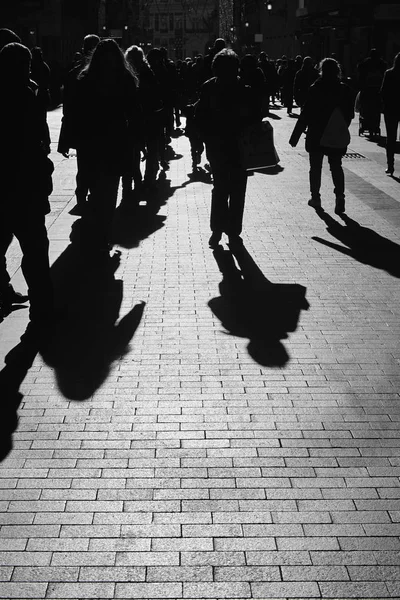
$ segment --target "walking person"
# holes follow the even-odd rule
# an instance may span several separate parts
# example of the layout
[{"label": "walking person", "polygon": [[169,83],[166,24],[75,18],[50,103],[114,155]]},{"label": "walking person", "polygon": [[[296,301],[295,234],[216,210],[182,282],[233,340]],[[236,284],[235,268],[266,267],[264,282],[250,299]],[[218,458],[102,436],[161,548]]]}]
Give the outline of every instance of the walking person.
[{"label": "walking person", "polygon": [[[94,34],[88,34],[83,41],[82,53],[76,53],[73,67],[69,71],[64,81],[63,102],[63,112],[62,123],[59,138],[57,151],[67,158],[69,157],[69,149],[75,147],[76,143],[72,136],[73,127],[71,125],[70,121],[77,91],[78,79],[81,72],[89,60],[94,50],[100,41],[100,38]],[[79,216],[83,215],[87,206],[86,203],[89,189],[88,176],[88,166],[84,157],[78,148],[76,148],[76,154],[77,166],[75,195],[76,199],[76,206],[72,209],[71,213]]]},{"label": "walking person", "polygon": [[228,236],[231,244],[241,243],[241,236],[247,180],[247,173],[241,162],[241,156],[239,147],[240,137],[245,127],[253,123],[257,114],[254,108],[252,90],[238,79],[239,59],[235,52],[224,48],[213,58],[212,67],[215,76],[204,84],[201,89],[199,102],[196,111],[196,119],[198,130],[202,132],[208,160],[210,164],[213,177],[210,223],[212,234],[209,241],[210,247],[217,247],[224,231]]},{"label": "walking person", "polygon": [[6,268],[6,252],[13,234],[18,240],[23,254],[21,266],[28,288],[30,307],[29,315],[32,324],[42,330],[53,314],[53,291],[51,282],[48,251],[49,245],[45,221],[45,216],[50,210],[48,198],[52,190],[52,178],[53,164],[47,156],[49,152],[48,141],[45,135],[46,123],[41,104],[31,86],[30,78],[31,54],[28,48],[17,42],[6,44],[0,52],[0,76],[2,83],[2,93],[0,97],[0,129],[1,133],[0,160],[2,167],[2,192],[0,206],[0,302],[10,309],[15,293],[10,283],[10,278]]},{"label": "walking person", "polygon": [[83,69],[78,79],[76,92],[71,111],[71,139],[75,140],[76,148],[85,162],[89,196],[88,216],[92,219],[95,249],[106,252],[110,249],[113,217],[116,205],[120,176],[127,171],[129,165],[131,141],[138,118],[137,91],[137,79],[117,43],[111,39],[104,39],[97,45],[88,63]]},{"label": "walking person", "polygon": [[298,107],[303,108],[304,105],[307,98],[310,87],[315,82],[318,77],[318,72],[315,68],[311,56],[306,56],[303,61],[301,67],[296,73],[294,81],[294,99]]},{"label": "walking person", "polygon": [[393,66],[385,72],[380,93],[383,103],[383,110],[386,129],[386,152],[387,164],[386,173],[392,176],[394,172],[394,162],[398,127],[400,119],[400,52],[394,58]]},{"label": "walking person", "polygon": [[320,76],[310,89],[308,97],[289,141],[292,146],[296,145],[302,133],[307,129],[306,138],[306,149],[309,154],[310,168],[309,174],[311,198],[308,204],[315,209],[321,208],[321,199],[320,192],[322,167],[324,156],[327,156],[334,186],[334,192],[336,200],[335,209],[335,214],[343,214],[345,210],[345,183],[342,165],[342,157],[346,153],[350,138],[348,127],[354,115],[354,100],[352,92],[348,86],[341,82],[341,74],[339,62],[331,58],[325,58],[320,65]]}]

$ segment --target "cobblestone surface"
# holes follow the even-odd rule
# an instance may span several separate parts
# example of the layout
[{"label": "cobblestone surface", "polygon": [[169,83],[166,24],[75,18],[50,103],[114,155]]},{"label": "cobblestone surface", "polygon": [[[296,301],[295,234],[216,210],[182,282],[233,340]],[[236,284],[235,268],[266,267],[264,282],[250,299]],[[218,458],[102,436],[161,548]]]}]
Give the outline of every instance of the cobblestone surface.
[{"label": "cobblestone surface", "polygon": [[[79,256],[70,241],[70,230],[79,227],[79,219],[68,214],[74,203],[75,158],[67,160],[55,153],[61,110],[49,114],[56,167],[48,221],[52,268],[64,314],[48,350],[37,356],[22,377],[18,424],[0,467],[0,598],[17,599],[206,598],[213,599],[400,598],[400,409],[399,330],[400,220],[399,179],[386,177],[384,148],[358,136],[355,122],[350,151],[366,157],[345,159],[348,220],[336,218],[329,171],[324,167],[322,201],[326,212],[322,219],[308,205],[308,161],[303,142],[294,150],[287,143],[294,121],[277,109],[273,122],[281,169],[258,172],[249,178],[242,251],[229,252],[227,245],[214,254],[208,247],[210,184],[190,179],[190,153],[185,136],[173,140],[174,156],[161,188],[159,205],[140,208],[139,217],[117,211],[114,237],[120,252],[113,269]],[[0,323],[0,363],[15,346],[27,323],[27,309],[20,309]],[[14,242],[9,251],[9,265],[15,287],[24,291],[19,248]]]}]

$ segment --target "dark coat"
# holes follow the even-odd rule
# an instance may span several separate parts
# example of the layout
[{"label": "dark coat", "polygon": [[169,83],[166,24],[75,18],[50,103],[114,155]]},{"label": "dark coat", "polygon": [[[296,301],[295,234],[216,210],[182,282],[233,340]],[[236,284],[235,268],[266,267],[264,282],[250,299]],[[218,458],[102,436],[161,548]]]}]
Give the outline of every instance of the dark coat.
[{"label": "dark coat", "polygon": [[320,145],[320,141],[331,115],[335,108],[339,108],[348,126],[354,117],[354,97],[353,93],[349,87],[338,80],[332,81],[324,81],[321,77],[311,86],[308,97],[292,135],[292,139],[298,139],[303,132],[307,130],[306,137],[306,150],[309,152],[323,152],[327,154],[334,152],[345,153],[347,148],[337,149],[333,150],[324,148]]},{"label": "dark coat", "polygon": [[88,168],[106,173],[119,175],[125,172],[132,140],[136,132],[141,132],[141,113],[135,80],[130,74],[126,73],[119,85],[111,86],[107,90],[87,75],[77,81],[76,95],[73,100],[69,117],[71,131],[67,138],[74,140],[74,146],[81,154],[87,162]]},{"label": "dark coat", "polygon": [[0,156],[0,161],[2,173],[1,182],[2,187],[0,211],[34,211],[45,215],[50,210],[48,198],[52,191],[52,178],[53,164],[47,155],[48,150],[47,129],[45,117],[40,103],[30,85],[26,84],[15,87],[5,87],[0,96],[0,129],[1,133]]},{"label": "dark coat", "polygon": [[196,110],[196,125],[205,143],[220,147],[222,151],[228,151],[237,145],[239,137],[245,128],[260,119],[251,89],[237,79],[229,86],[222,85],[215,77],[204,83],[201,88],[200,97]]},{"label": "dark coat", "polygon": [[400,70],[392,68],[385,72],[380,92],[383,103],[383,112],[386,114],[400,117]]},{"label": "dark coat", "polygon": [[298,106],[303,106],[306,100],[311,86],[318,78],[318,71],[312,66],[310,67],[303,67],[296,73],[294,81],[294,98]]}]

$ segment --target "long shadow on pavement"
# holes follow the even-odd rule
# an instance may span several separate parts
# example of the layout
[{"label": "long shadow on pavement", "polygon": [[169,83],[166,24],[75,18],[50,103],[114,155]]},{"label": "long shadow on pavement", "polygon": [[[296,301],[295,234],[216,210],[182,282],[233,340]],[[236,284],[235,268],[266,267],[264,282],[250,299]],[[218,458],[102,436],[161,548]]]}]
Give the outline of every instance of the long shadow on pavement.
[{"label": "long shadow on pavement", "polygon": [[317,213],[327,226],[327,232],[345,245],[340,245],[334,242],[315,236],[311,239],[353,258],[361,263],[370,265],[376,268],[381,269],[396,277],[400,277],[400,245],[380,235],[374,231],[361,225],[356,221],[345,215],[341,216],[344,224],[340,223],[320,208]]},{"label": "long shadow on pavement", "polygon": [[266,278],[243,245],[226,251],[219,245],[213,253],[223,278],[219,286],[221,295],[208,303],[213,312],[230,335],[249,338],[248,351],[251,357],[258,363],[264,366],[284,366],[290,359],[287,350],[281,340],[288,338],[288,332],[294,332],[297,328],[301,310],[307,310],[309,305],[306,299],[306,288],[298,284],[274,284]]},{"label": "long shadow on pavement", "polygon": [[4,459],[12,449],[12,435],[18,425],[17,411],[23,399],[20,387],[39,352],[45,362],[54,369],[59,390],[67,398],[73,400],[87,400],[101,386],[108,376],[112,363],[128,351],[130,342],[140,322],[144,309],[143,301],[137,304],[118,322],[123,293],[123,282],[114,277],[120,262],[120,256],[116,252],[112,257],[91,250],[90,242],[82,233],[81,229],[85,227],[83,221],[76,221],[71,232],[71,243],[51,267],[58,316],[49,332],[39,334],[29,325],[21,340],[5,357],[5,366],[0,372],[0,396],[2,403],[2,412],[0,422],[0,460]]},{"label": "long shadow on pavement", "polygon": [[23,399],[23,395],[19,390],[22,383],[37,354],[39,346],[38,340],[31,336],[28,331],[21,339],[20,343],[11,350],[5,358],[5,366],[0,373],[0,396],[2,404],[0,424],[0,461],[6,457],[13,447],[12,440],[12,435],[18,425],[18,418],[17,411]]},{"label": "long shadow on pavement", "polygon": [[115,278],[115,273],[120,263],[120,252],[111,256],[94,251],[80,229],[85,225],[80,221],[76,221],[71,236],[72,242],[52,266],[52,275],[56,292],[56,305],[60,315],[41,354],[45,362],[54,369],[58,387],[65,397],[72,400],[87,400],[103,384],[109,374],[112,363],[128,351],[130,341],[140,323],[144,308],[144,303],[137,304],[118,322],[123,295],[123,281]]}]

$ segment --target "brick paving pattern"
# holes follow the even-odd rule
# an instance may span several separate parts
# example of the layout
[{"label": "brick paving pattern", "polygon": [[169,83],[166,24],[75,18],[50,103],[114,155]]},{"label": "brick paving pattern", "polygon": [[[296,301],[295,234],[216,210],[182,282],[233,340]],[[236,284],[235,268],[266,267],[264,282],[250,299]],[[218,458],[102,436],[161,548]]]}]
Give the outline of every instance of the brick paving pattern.
[{"label": "brick paving pattern", "polygon": [[[282,169],[258,172],[249,178],[242,249],[231,254],[225,245],[214,253],[208,248],[210,183],[190,180],[190,153],[186,137],[173,140],[174,155],[156,203],[140,207],[139,217],[116,209],[115,238],[119,252],[107,267],[77,253],[72,233],[80,221],[68,213],[74,204],[75,158],[65,159],[55,152],[61,113],[59,109],[49,114],[56,168],[48,222],[53,270],[64,312],[49,348],[35,358],[20,387],[19,420],[0,468],[0,598],[199,599],[400,598],[400,403],[399,338],[400,212],[399,179],[386,177],[384,148],[358,136],[355,122],[350,152],[362,155],[344,159],[347,182],[347,222],[333,215],[333,193],[328,167],[324,167],[322,201],[327,213],[322,219],[308,205],[308,160],[302,140],[295,150],[286,143],[295,121],[276,109],[273,123]],[[27,309],[12,312],[0,325],[0,364],[18,341],[27,324]],[[15,288],[24,291],[18,244],[12,243],[8,259]]]}]

